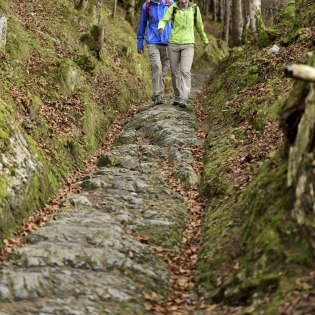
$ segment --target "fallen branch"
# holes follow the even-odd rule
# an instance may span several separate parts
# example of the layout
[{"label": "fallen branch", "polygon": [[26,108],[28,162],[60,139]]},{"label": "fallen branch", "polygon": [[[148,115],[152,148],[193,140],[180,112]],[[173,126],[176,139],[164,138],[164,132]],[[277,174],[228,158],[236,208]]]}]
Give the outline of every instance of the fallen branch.
[{"label": "fallen branch", "polygon": [[288,65],[285,69],[285,75],[293,78],[311,82],[315,82],[315,67],[304,65],[292,64],[294,65]]}]

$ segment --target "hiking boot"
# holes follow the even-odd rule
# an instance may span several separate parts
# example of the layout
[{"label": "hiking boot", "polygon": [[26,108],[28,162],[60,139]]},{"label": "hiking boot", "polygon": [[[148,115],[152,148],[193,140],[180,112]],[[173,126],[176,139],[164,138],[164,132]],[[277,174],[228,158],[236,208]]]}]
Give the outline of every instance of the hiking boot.
[{"label": "hiking boot", "polygon": [[156,95],[154,98],[154,104],[157,105],[163,104],[164,102],[161,95]]},{"label": "hiking boot", "polygon": [[180,104],[180,101],[176,100],[172,103],[172,105],[177,106]]}]

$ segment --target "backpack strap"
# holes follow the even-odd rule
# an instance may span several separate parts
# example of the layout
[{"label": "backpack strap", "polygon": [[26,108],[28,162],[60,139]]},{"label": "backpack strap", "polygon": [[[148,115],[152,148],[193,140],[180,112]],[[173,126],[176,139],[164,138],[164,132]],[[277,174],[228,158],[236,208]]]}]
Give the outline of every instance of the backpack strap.
[{"label": "backpack strap", "polygon": [[149,18],[150,4],[151,4],[150,0],[147,0],[146,3],[146,14],[147,20]]},{"label": "backpack strap", "polygon": [[[146,3],[146,15],[147,19],[149,18],[150,6],[151,3],[150,0],[147,0]],[[170,7],[171,5],[169,0],[165,0],[167,6]]]}]

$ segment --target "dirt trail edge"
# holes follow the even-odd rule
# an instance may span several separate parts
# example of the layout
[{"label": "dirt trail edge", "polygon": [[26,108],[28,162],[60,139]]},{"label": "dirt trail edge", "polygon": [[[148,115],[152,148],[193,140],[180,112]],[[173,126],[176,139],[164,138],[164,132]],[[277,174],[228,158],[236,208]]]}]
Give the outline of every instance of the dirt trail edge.
[{"label": "dirt trail edge", "polygon": [[[203,205],[198,196],[198,186],[202,155],[203,133],[199,128],[196,112],[190,104],[185,112],[172,105],[169,100],[165,105],[147,106],[138,111],[125,125],[110,151],[100,156],[96,163],[98,168],[78,182],[78,191],[61,200],[58,206],[60,211],[53,214],[53,218],[45,226],[24,237],[25,245],[16,249],[0,266],[0,315],[54,314],[70,315],[101,314],[130,315],[149,314],[184,314],[194,308],[191,295],[199,238],[200,215]],[[204,71],[194,75],[192,97],[196,94],[208,72]]]}]

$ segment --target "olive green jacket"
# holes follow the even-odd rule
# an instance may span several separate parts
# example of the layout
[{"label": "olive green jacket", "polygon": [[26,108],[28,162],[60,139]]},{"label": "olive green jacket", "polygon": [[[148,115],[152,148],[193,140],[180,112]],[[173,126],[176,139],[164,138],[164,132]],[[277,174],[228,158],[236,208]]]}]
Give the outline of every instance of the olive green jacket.
[{"label": "olive green jacket", "polygon": [[[166,12],[163,17],[160,21],[158,25],[158,29],[163,29],[168,22],[174,18],[172,31],[169,39],[169,43],[178,44],[195,44],[194,30],[194,26],[195,26],[204,44],[208,44],[209,41],[205,33],[201,15],[200,11],[198,6],[197,9],[196,20],[194,16],[194,11],[193,4],[189,3],[188,7],[183,9],[175,2]],[[173,17],[173,12],[175,6],[177,11]]]}]

